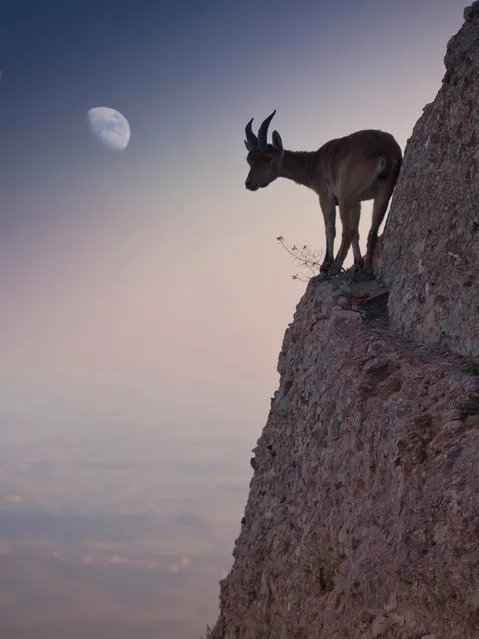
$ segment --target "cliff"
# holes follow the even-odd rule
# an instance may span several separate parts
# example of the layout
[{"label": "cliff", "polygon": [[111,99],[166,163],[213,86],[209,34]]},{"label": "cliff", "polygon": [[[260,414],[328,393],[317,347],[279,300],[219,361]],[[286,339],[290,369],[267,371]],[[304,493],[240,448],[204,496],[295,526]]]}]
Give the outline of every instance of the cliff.
[{"label": "cliff", "polygon": [[430,343],[441,342],[464,355],[479,351],[479,59],[479,6],[475,3],[464,11],[465,22],[459,33],[449,41],[445,59],[446,71],[441,88],[433,103],[426,106],[407,145],[403,167],[385,229],[381,262],[379,272],[390,290],[389,315],[392,326],[413,338]]},{"label": "cliff", "polygon": [[385,230],[378,280],[356,281],[346,275],[327,281],[311,280],[287,330],[279,360],[280,386],[273,399],[268,420],[255,449],[250,493],[235,548],[233,569],[221,585],[219,618],[211,634],[211,639],[470,639],[479,637],[479,367],[474,357],[479,355],[479,252],[477,151],[479,100],[479,5],[478,1],[465,11],[465,24],[448,45],[445,78],[435,101],[425,109],[407,145],[405,160]]}]

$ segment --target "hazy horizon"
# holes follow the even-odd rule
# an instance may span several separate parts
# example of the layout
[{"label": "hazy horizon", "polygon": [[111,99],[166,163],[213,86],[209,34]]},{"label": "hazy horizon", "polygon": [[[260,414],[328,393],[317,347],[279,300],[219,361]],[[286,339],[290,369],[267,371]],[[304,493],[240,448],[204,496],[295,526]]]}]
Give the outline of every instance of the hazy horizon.
[{"label": "hazy horizon", "polygon": [[[281,234],[291,243],[324,249],[324,224],[315,194],[281,179],[258,194],[245,191],[244,126],[253,115],[256,126],[276,107],[275,127],[289,149],[313,150],[329,139],[363,128],[380,128],[393,133],[403,149],[421,112],[441,87],[447,41],[461,28],[465,3],[452,0],[299,1],[294,7],[265,0],[234,5],[213,0],[209,4],[117,1],[49,1],[5,2],[0,23],[0,296],[3,303],[0,318],[0,632],[3,637],[118,637],[198,639],[216,619],[220,580],[229,569],[252,473],[248,459],[264,424],[278,380],[276,366],[283,336],[305,286],[290,279],[296,269],[274,239]],[[131,124],[131,141],[125,151],[115,153],[101,145],[88,128],[87,113],[98,105],[120,110]],[[368,204],[362,213],[361,243],[363,247],[370,218]]]}]

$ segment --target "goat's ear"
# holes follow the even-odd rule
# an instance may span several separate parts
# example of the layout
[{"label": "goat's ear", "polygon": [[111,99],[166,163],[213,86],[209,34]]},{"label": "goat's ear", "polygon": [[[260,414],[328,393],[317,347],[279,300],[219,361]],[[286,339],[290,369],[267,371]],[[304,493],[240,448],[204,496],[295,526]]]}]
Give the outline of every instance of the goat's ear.
[{"label": "goat's ear", "polygon": [[250,144],[249,144],[247,140],[244,140],[244,143],[246,148],[248,152],[250,152],[254,150]]},{"label": "goat's ear", "polygon": [[272,135],[273,146],[279,151],[283,151],[283,145],[281,137],[279,133],[275,130]]}]

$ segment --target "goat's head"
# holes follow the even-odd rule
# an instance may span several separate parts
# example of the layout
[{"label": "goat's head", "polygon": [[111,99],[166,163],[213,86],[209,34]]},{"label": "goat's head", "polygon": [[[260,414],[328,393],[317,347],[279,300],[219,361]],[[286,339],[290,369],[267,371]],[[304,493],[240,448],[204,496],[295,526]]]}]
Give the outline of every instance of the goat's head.
[{"label": "goat's head", "polygon": [[253,117],[247,124],[245,130],[246,137],[245,144],[248,151],[247,161],[250,167],[245,183],[247,189],[253,191],[265,187],[277,178],[281,172],[281,166],[284,153],[282,141],[278,132],[274,131],[272,135],[272,144],[268,144],[267,140],[268,128],[271,121],[276,112],[276,110],[264,120],[258,131],[258,137],[253,133],[252,128]]}]

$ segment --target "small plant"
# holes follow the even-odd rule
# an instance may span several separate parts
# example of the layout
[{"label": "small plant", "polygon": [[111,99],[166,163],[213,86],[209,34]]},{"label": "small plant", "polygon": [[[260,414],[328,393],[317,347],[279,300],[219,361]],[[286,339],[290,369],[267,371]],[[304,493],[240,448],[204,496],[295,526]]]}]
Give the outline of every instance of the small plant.
[{"label": "small plant", "polygon": [[212,630],[209,625],[207,625],[206,632],[206,633],[205,637],[201,637],[201,639],[210,639],[212,636]]},{"label": "small plant", "polygon": [[319,274],[322,252],[319,250],[310,248],[307,244],[301,247],[297,247],[296,245],[289,246],[284,237],[280,235],[275,239],[280,243],[282,247],[295,262],[308,271],[305,273],[296,273],[292,275],[292,279],[301,281],[302,282],[307,282],[313,277]]}]

